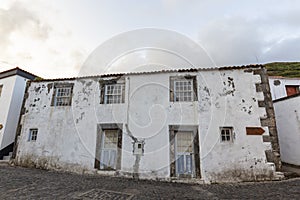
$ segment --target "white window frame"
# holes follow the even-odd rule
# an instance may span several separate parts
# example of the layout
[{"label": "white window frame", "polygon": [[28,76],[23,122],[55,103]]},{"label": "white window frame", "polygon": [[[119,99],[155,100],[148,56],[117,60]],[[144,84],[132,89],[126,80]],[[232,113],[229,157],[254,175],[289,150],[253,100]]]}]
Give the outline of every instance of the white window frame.
[{"label": "white window frame", "polygon": [[[104,104],[121,104],[123,101],[123,91],[124,84],[107,84],[105,85],[104,94]],[[121,87],[118,89],[116,89],[116,87]]]},{"label": "white window frame", "polygon": [[220,141],[223,143],[233,143],[234,137],[233,127],[220,127]]},{"label": "white window frame", "polygon": [[28,141],[36,142],[35,141],[37,140],[38,130],[37,128],[32,128],[34,129],[29,129],[29,136]]},{"label": "white window frame", "polygon": [[54,102],[54,106],[71,106],[72,89],[72,87],[70,86],[60,86],[62,87],[57,87],[55,90]]},{"label": "white window frame", "polygon": [[[194,101],[194,96],[193,91],[194,93],[193,86],[193,80],[191,79],[184,79],[182,80],[174,80],[174,102],[190,102]],[[181,84],[182,85],[178,87],[183,87],[179,92],[177,89],[177,84]],[[184,83],[189,83],[185,85],[184,84]],[[191,88],[186,88],[189,87]],[[185,95],[188,94],[190,95]]]}]

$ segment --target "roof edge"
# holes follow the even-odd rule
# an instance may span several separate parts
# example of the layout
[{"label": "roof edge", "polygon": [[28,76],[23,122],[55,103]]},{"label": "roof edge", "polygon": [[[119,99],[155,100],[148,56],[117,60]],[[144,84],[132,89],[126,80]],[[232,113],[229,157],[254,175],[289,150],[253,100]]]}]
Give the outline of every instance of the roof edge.
[{"label": "roof edge", "polygon": [[6,78],[11,76],[18,75],[31,80],[34,80],[37,76],[29,72],[19,68],[20,67],[16,67],[12,69],[11,69],[1,72],[0,73],[0,79]]},{"label": "roof edge", "polygon": [[119,76],[132,75],[154,74],[163,73],[171,73],[180,72],[178,73],[187,72],[191,72],[208,71],[212,71],[217,70],[221,71],[225,70],[244,69],[253,69],[264,68],[264,65],[260,64],[252,64],[252,65],[232,66],[217,67],[211,68],[183,68],[179,69],[163,70],[156,71],[140,72],[133,72],[121,73],[103,74],[88,76],[75,77],[65,78],[46,79],[36,80],[32,81],[35,82],[40,82],[59,81],[64,81],[80,79],[94,78],[109,77]]},{"label": "roof edge", "polygon": [[299,97],[300,95],[300,93],[297,94],[296,94],[289,96],[284,97],[274,100],[273,99],[273,103],[274,103],[286,100],[291,99],[297,97]]}]

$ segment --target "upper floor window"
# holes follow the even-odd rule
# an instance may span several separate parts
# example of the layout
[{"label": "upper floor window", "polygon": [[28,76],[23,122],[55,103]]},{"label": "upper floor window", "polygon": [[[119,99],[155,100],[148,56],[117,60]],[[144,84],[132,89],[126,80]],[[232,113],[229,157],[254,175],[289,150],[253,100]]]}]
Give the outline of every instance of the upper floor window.
[{"label": "upper floor window", "polygon": [[288,96],[294,95],[300,93],[299,89],[299,85],[287,85],[285,86],[287,95]]},{"label": "upper floor window", "polygon": [[105,90],[104,103],[107,104],[118,104],[123,102],[123,98],[122,100],[123,95],[122,94],[124,85],[122,84],[111,84],[109,85],[105,85]]},{"label": "upper floor window", "polygon": [[58,84],[54,86],[54,90],[52,102],[52,106],[70,106],[72,101],[72,96],[73,84]]},{"label": "upper floor window", "polygon": [[103,104],[120,104],[125,102],[125,83],[124,79],[120,79],[122,80],[101,80],[100,83],[101,94],[100,103]]},{"label": "upper floor window", "polygon": [[197,89],[196,76],[190,76],[186,77],[170,77],[170,101],[177,102],[186,102],[197,101]]}]

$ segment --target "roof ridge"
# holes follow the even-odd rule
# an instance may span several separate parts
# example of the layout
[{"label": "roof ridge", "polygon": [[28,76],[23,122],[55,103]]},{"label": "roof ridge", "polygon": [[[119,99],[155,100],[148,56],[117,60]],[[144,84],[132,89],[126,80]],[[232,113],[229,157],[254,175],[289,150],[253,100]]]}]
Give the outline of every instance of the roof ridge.
[{"label": "roof ridge", "polygon": [[35,80],[35,82],[50,81],[56,81],[71,80],[87,78],[91,78],[106,77],[115,76],[134,75],[149,74],[164,73],[183,72],[196,72],[200,71],[219,70],[224,70],[239,69],[256,68],[260,68],[265,66],[261,64],[249,64],[251,65],[231,66],[216,67],[206,68],[187,68],[169,69],[165,69],[154,71],[133,72],[128,72],[110,73],[106,73],[95,75],[91,75],[75,77],[65,78],[44,79],[39,80]]}]

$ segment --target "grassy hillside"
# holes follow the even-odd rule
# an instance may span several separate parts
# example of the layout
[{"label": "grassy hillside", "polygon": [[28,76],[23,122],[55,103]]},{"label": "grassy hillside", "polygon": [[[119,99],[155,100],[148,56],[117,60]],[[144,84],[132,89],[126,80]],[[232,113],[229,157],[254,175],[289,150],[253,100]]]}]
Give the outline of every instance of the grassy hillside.
[{"label": "grassy hillside", "polygon": [[274,62],[276,63],[271,63],[265,64],[266,67],[268,71],[268,75],[271,76],[275,76],[292,77],[290,78],[296,77],[300,77],[300,62]]}]

